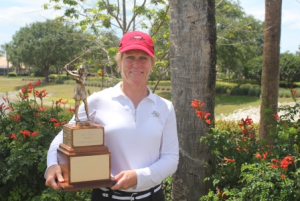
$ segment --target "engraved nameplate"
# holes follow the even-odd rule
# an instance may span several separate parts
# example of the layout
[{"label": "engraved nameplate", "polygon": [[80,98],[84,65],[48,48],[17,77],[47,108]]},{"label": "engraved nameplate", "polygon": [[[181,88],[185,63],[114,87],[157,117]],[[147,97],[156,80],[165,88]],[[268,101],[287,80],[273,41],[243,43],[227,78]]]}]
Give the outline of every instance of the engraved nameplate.
[{"label": "engraved nameplate", "polygon": [[103,129],[79,129],[77,130],[73,130],[73,146],[75,147],[84,146],[103,145]]},{"label": "engraved nameplate", "polygon": [[103,180],[110,179],[110,159],[109,154],[105,154],[103,155],[82,156],[76,157],[71,157],[70,160],[70,183],[73,182],[81,182],[97,180]]}]

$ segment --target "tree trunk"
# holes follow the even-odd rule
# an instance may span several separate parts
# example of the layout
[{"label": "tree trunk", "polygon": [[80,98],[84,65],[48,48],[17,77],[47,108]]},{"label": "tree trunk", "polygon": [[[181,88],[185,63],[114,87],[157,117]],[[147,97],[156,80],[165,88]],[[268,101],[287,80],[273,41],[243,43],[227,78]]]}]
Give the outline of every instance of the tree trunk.
[{"label": "tree trunk", "polygon": [[282,0],[265,0],[265,27],[264,38],[263,61],[262,76],[261,85],[262,95],[260,115],[260,128],[259,139],[266,139],[269,143],[272,139],[269,135],[273,124],[274,126],[275,119],[271,114],[277,114],[278,104],[279,77],[279,67],[280,45],[281,23],[281,14]]},{"label": "tree trunk", "polygon": [[49,77],[48,79],[49,75],[49,66],[45,66],[44,68],[45,82],[49,82]]},{"label": "tree trunk", "polygon": [[211,113],[211,126],[214,126],[214,104],[215,92],[216,70],[216,40],[215,13],[215,1],[199,0],[173,0],[169,1],[170,7],[170,55],[172,90],[171,89],[172,101],[175,108],[177,120],[178,134],[180,146],[180,158],[177,172],[173,176],[173,189],[172,194],[173,200],[183,201],[185,200],[192,201],[199,200],[200,197],[207,194],[212,185],[210,182],[203,182],[204,178],[210,176],[214,171],[214,158],[209,147],[199,141],[200,137],[211,131],[208,125],[199,120],[191,106],[191,100],[197,99],[205,103],[204,110]]}]

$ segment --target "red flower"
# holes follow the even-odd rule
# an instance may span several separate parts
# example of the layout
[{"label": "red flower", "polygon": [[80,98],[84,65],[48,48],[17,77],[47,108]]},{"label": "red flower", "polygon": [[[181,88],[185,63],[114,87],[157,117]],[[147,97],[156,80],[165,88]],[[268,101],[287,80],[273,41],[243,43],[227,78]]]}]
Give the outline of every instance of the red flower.
[{"label": "red flower", "polygon": [[42,112],[46,110],[46,107],[41,107],[43,108],[39,108],[38,111]]},{"label": "red flower", "polygon": [[60,98],[57,102],[56,100],[56,104],[60,104],[62,100],[62,98]]},{"label": "red flower", "polygon": [[39,86],[40,80],[37,80],[35,84],[35,86]]},{"label": "red flower", "polygon": [[64,122],[61,122],[61,126],[62,125],[66,124],[66,121],[62,121]]},{"label": "red flower", "polygon": [[22,133],[24,138],[26,138],[26,135],[29,136],[31,135],[30,131],[26,130],[22,131],[23,130],[19,131]]},{"label": "red flower", "polygon": [[225,163],[234,162],[235,162],[235,159],[229,159],[225,157],[224,156]]},{"label": "red flower", "polygon": [[279,119],[279,115],[277,114],[273,114],[273,115],[277,121]]},{"label": "red flower", "polygon": [[207,124],[211,124],[210,119],[209,119],[205,121]]},{"label": "red flower", "polygon": [[10,138],[13,139],[17,138],[16,137],[16,134],[14,133],[13,132]]},{"label": "red flower", "polygon": [[286,156],[281,162],[281,168],[285,168],[283,169],[287,170],[288,166],[294,162],[294,159],[290,156]]},{"label": "red flower", "polygon": [[69,108],[69,109],[70,112],[74,112],[75,110],[76,109]]},{"label": "red flower", "polygon": [[11,118],[15,121],[19,121],[20,119],[20,114],[16,114],[15,112],[14,116],[13,116],[9,114],[8,116]]},{"label": "red flower", "polygon": [[256,158],[258,158],[262,159],[262,157],[258,151],[256,154]]},{"label": "red flower", "polygon": [[5,97],[4,99],[3,95],[2,97],[5,102],[7,101]]},{"label": "red flower", "polygon": [[205,120],[206,119],[212,114],[210,113],[206,113],[204,116]]},{"label": "red flower", "polygon": [[192,101],[191,102],[191,106],[194,108],[197,115],[198,118],[199,116],[199,119],[204,121],[205,123],[210,124],[211,124],[210,118],[209,120],[208,118],[211,114],[207,112],[202,110],[202,108],[205,104],[204,103],[199,101],[196,99]]},{"label": "red flower", "polygon": [[222,194],[220,190],[218,189],[217,188],[217,192],[219,196],[220,197],[224,199],[228,198],[227,197],[226,194]]},{"label": "red flower", "polygon": [[40,132],[35,131],[37,132],[33,132],[31,135],[33,136],[33,138]]},{"label": "red flower", "polygon": [[65,102],[61,101],[61,103],[65,105],[68,101],[68,98]]},{"label": "red flower", "polygon": [[285,178],[285,175],[283,174],[282,173],[281,177],[284,181]]},{"label": "red flower", "polygon": [[45,89],[40,91],[36,90],[35,93],[35,95],[41,99],[47,96],[48,93],[47,93]]},{"label": "red flower", "polygon": [[102,73],[97,74],[101,77],[103,76]]},{"label": "red flower", "polygon": [[297,92],[297,90],[293,90],[293,91],[294,96]]},{"label": "red flower", "polygon": [[265,152],[263,155],[263,159],[266,159],[268,154],[268,152]]},{"label": "red flower", "polygon": [[239,146],[237,149],[237,151],[239,151],[240,153],[241,150]]},{"label": "red flower", "polygon": [[273,168],[273,170],[278,167],[276,164],[269,164],[269,166]]},{"label": "red flower", "polygon": [[55,118],[51,118],[51,120],[49,121],[53,122],[58,123],[58,122]]},{"label": "red flower", "polygon": [[55,130],[58,126],[59,128],[59,123],[57,122],[58,123],[54,123],[55,127]]}]

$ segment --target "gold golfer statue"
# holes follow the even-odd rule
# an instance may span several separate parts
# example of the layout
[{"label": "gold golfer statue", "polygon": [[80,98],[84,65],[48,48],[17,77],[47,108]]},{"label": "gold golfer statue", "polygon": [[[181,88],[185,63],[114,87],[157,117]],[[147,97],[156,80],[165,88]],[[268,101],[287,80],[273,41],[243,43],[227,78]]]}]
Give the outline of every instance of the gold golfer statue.
[{"label": "gold golfer statue", "polygon": [[[85,125],[89,124],[90,120],[88,109],[87,98],[87,94],[84,83],[87,75],[86,68],[82,65],[80,65],[76,72],[73,72],[69,70],[68,69],[69,64],[68,64],[64,66],[64,68],[70,76],[71,75],[76,81],[76,83],[74,89],[74,93],[73,97],[75,100],[75,118],[76,124],[85,124]],[[87,118],[87,121],[83,122],[80,121],[78,117],[78,111],[80,104],[81,99],[84,102],[85,110]]]}]

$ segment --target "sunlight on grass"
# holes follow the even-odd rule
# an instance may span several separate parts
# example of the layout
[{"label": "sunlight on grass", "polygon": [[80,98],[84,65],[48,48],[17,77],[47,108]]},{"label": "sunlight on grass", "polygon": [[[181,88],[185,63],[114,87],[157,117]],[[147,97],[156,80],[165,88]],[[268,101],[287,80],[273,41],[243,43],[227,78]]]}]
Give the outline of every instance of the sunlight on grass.
[{"label": "sunlight on grass", "polygon": [[[215,100],[215,116],[217,117],[222,114],[226,116],[227,115],[234,112],[236,110],[249,107],[256,107],[260,106],[261,99],[259,97],[245,96],[216,95]],[[48,85],[39,86],[34,89],[41,91],[40,90],[46,89],[46,91],[49,95],[42,101],[46,107],[51,107],[51,105],[61,98],[64,101],[68,100],[68,102],[65,106],[66,110],[67,109],[74,106],[75,102],[73,98],[74,89],[74,85],[60,84],[62,85],[52,84],[46,84]],[[30,81],[22,81],[22,77],[15,77],[17,78],[11,77],[10,78],[4,77],[0,77],[0,81],[1,85],[0,92],[4,93],[7,92],[17,91],[21,86],[27,85]],[[155,93],[169,100],[171,99],[171,91],[159,91],[158,89]],[[101,91],[101,87],[96,87],[86,86],[86,90],[91,94],[95,92]],[[293,102],[292,98],[279,98],[279,103],[289,102]]]}]

